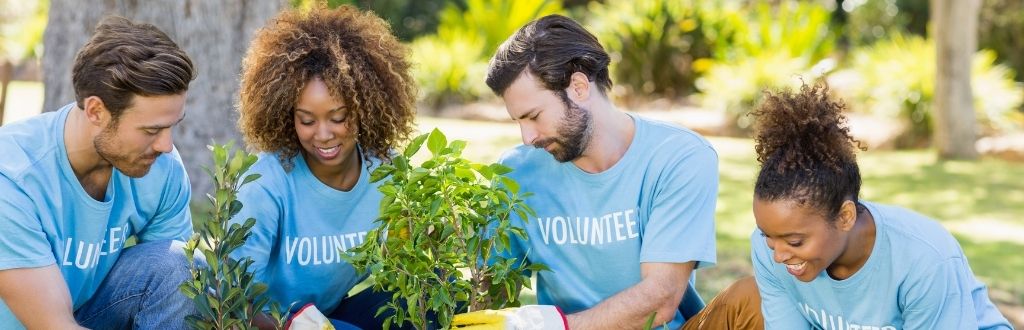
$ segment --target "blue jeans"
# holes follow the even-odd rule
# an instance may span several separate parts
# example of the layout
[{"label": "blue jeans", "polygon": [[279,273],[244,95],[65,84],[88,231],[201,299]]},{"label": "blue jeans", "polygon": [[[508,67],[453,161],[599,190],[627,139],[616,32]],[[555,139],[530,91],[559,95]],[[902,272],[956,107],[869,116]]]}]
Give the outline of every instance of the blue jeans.
[{"label": "blue jeans", "polygon": [[192,277],[184,253],[182,241],[168,241],[142,243],[126,249],[120,256],[91,299],[75,311],[75,318],[82,326],[92,329],[188,329],[184,320],[187,315],[197,314],[194,304],[178,290],[179,285]]},{"label": "blue jeans", "polygon": [[[395,315],[393,311],[387,310],[379,316],[375,316],[378,309],[386,305],[390,300],[393,293],[389,292],[376,292],[371,288],[367,288],[353,296],[344,298],[335,310],[326,315],[331,321],[337,330],[359,330],[382,329],[384,321],[388,316]],[[392,326],[391,329],[415,329],[408,321],[400,327]],[[432,319],[432,323],[436,323],[436,317],[431,312],[427,317]]]}]

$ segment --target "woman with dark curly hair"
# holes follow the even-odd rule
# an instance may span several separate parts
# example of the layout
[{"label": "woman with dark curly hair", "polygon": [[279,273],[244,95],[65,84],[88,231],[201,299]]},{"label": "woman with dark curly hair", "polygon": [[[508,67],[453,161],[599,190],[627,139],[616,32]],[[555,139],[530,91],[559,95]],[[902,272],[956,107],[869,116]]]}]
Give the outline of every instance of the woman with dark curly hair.
[{"label": "woman with dark curly hair", "polygon": [[239,199],[244,205],[233,221],[255,218],[257,222],[245,244],[235,255],[252,257],[252,268],[257,280],[268,284],[270,297],[286,306],[300,307],[311,303],[330,318],[337,328],[380,328],[386,315],[374,320],[374,313],[390,299],[390,294],[366,291],[346,298],[347,291],[366,277],[341,258],[343,251],[361,244],[377,218],[381,197],[376,184],[369,182],[370,172],[386,160],[397,144],[407,139],[413,126],[415,93],[414,82],[410,75],[406,48],[392,35],[388,25],[380,18],[349,6],[336,9],[292,10],[280,14],[256,34],[243,62],[239,125],[249,148],[259,152],[259,159],[249,171],[262,176],[240,190]]},{"label": "woman with dark curly hair", "polygon": [[753,267],[762,302],[761,307],[766,329],[1007,329],[1011,328],[989,299],[986,287],[975,278],[957,240],[937,222],[907,209],[859,200],[861,179],[855,153],[860,143],[851,137],[842,114],[845,105],[831,98],[827,86],[804,86],[797,92],[785,91],[767,94],[765,100],[754,113],[758,118],[755,150],[762,166],[755,185],[753,210],[758,228],[751,237]]}]

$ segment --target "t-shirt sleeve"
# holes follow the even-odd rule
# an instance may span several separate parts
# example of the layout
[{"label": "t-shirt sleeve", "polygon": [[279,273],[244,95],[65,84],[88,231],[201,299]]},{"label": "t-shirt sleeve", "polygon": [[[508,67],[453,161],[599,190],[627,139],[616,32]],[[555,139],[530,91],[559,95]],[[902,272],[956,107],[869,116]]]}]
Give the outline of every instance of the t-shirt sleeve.
[{"label": "t-shirt sleeve", "polygon": [[905,329],[936,329],[940,328],[959,329],[974,329],[978,328],[970,287],[971,279],[965,264],[961,258],[950,258],[929,269],[924,269],[920,272],[911,272],[917,275],[908,279],[901,293],[903,297],[903,316]]},{"label": "t-shirt sleeve", "polygon": [[141,242],[165,240],[176,240],[185,241],[189,239],[193,231],[191,213],[189,205],[191,197],[191,188],[189,179],[184,167],[181,163],[176,148],[169,156],[173,157],[175,162],[171,167],[164,185],[159,206],[159,210],[138,235]]},{"label": "t-shirt sleeve", "polygon": [[278,207],[278,203],[271,191],[260,184],[260,179],[242,187],[239,192],[238,199],[243,205],[240,211],[231,219],[231,223],[243,224],[249,218],[255,219],[255,224],[244,244],[231,253],[231,257],[238,259],[249,257],[253,261],[248,270],[253,273],[256,280],[264,283],[268,282],[266,271],[273,249],[277,245],[278,233],[278,224],[282,215]]},{"label": "t-shirt sleeve", "polygon": [[643,232],[640,262],[682,262],[697,261],[696,269],[713,265],[716,261],[714,216],[718,187],[718,160],[714,150],[707,146],[701,145],[688,154],[681,157],[660,174],[652,196],[651,209]]},{"label": "t-shirt sleeve", "polygon": [[29,268],[46,266],[57,262],[53,254],[36,212],[31,208],[33,204],[31,198],[11,180],[0,174],[0,234],[0,270],[19,268]]},{"label": "t-shirt sleeve", "polygon": [[787,291],[785,287],[772,271],[772,267],[774,262],[761,234],[760,231],[755,231],[751,238],[751,256],[755,278],[761,298],[761,309],[766,330],[777,329],[811,329],[810,324],[796,307],[797,303]]}]

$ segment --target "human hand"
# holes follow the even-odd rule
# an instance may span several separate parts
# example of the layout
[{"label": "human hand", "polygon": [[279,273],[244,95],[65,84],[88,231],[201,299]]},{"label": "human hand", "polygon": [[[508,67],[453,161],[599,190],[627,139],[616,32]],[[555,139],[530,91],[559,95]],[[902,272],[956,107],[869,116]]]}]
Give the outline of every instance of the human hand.
[{"label": "human hand", "polygon": [[473,330],[530,330],[553,329],[568,329],[566,318],[558,307],[549,305],[529,305],[516,308],[509,308],[498,310],[483,310],[455,315],[452,324],[452,329]]},{"label": "human hand", "polygon": [[288,330],[333,330],[335,329],[328,318],[323,315],[311,302],[301,308],[299,311],[292,315],[284,328]]}]

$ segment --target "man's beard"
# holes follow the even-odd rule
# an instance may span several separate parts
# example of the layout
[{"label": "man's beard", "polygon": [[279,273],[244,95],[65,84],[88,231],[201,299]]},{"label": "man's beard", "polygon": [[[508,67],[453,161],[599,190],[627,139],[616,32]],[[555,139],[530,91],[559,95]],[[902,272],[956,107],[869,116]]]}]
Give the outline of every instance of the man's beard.
[{"label": "man's beard", "polygon": [[584,109],[573,102],[563,92],[562,96],[562,100],[566,107],[565,114],[559,124],[557,130],[558,136],[541,140],[533,145],[538,148],[544,148],[553,143],[557,143],[556,147],[550,152],[556,160],[563,163],[575,160],[581,156],[588,145],[592,135],[591,126],[592,117],[588,109]]},{"label": "man's beard", "polygon": [[117,122],[112,122],[94,139],[93,143],[98,155],[112,166],[128,177],[137,178],[145,176],[150,170],[152,163],[144,163],[144,160],[150,159],[154,159],[160,154],[148,155],[144,157],[134,157],[117,151],[115,138],[116,134]]}]

